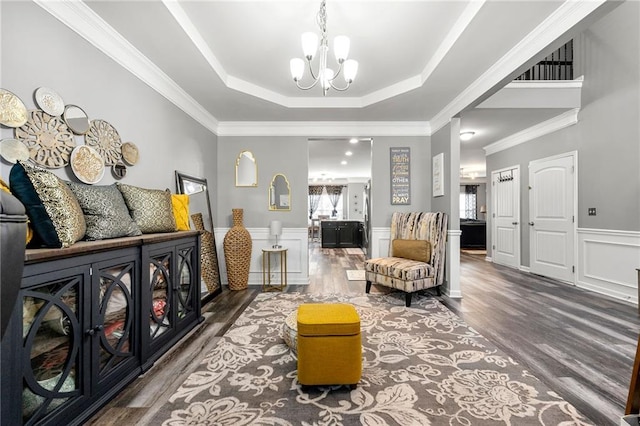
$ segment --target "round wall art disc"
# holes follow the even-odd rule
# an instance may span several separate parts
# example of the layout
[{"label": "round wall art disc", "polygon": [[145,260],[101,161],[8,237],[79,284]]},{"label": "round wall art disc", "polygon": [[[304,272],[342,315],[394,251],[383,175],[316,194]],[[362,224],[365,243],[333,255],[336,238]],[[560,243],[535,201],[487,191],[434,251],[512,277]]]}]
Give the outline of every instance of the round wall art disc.
[{"label": "round wall art disc", "polygon": [[123,159],[128,165],[133,166],[138,162],[139,158],[139,152],[137,146],[131,142],[127,142],[122,145],[122,153]]},{"label": "round wall art disc", "polygon": [[28,111],[28,120],[24,125],[15,129],[15,137],[23,142],[29,150],[31,160],[35,163],[46,168],[60,168],[69,164],[70,157],[72,150],[76,147],[76,143],[72,133],[60,117],[52,116],[40,110]]},{"label": "round wall art disc", "polygon": [[71,155],[71,167],[73,172],[80,181],[87,184],[94,184],[99,182],[103,177],[105,170],[105,165],[104,160],[98,151],[89,146],[83,145],[75,147]]},{"label": "round wall art disc", "polygon": [[103,120],[96,119],[91,121],[89,129],[85,135],[85,143],[90,146],[96,149],[105,160],[105,164],[111,166],[120,162],[122,155],[122,141],[116,129],[109,123]]},{"label": "round wall art disc", "polygon": [[4,139],[0,141],[0,154],[7,162],[16,164],[17,160],[26,161],[29,159],[29,151],[26,145],[20,141],[16,139]]},{"label": "round wall art disc", "polygon": [[52,116],[60,116],[64,111],[64,103],[60,95],[51,89],[45,87],[41,87],[35,90],[35,99],[37,104],[43,111]]},{"label": "round wall art disc", "polygon": [[4,89],[0,89],[0,124],[10,127],[19,127],[23,125],[27,122],[27,110],[24,104],[16,95],[9,91]]}]

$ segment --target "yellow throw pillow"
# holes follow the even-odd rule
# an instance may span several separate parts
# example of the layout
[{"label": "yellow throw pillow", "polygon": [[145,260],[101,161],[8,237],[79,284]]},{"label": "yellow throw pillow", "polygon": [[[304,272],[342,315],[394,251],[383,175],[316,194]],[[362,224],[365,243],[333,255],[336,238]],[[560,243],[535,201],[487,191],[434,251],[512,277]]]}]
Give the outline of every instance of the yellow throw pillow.
[{"label": "yellow throw pillow", "polygon": [[172,194],[171,197],[173,212],[175,218],[177,231],[181,231],[190,230],[189,219],[189,196],[185,194]]},{"label": "yellow throw pillow", "polygon": [[394,239],[392,242],[392,257],[399,257],[424,262],[429,263],[431,259],[431,245],[429,241],[425,240]]}]

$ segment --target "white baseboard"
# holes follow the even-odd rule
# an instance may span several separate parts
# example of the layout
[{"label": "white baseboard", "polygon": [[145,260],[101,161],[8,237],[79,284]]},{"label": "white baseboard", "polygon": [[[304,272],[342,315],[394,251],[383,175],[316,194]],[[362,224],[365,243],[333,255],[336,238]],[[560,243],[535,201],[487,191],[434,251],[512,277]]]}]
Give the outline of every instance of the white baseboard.
[{"label": "white baseboard", "polygon": [[493,261],[492,257],[488,256],[486,256],[485,259],[485,261],[489,262],[493,262]]},{"label": "white baseboard", "polygon": [[[287,249],[287,285],[309,285],[308,232],[308,228],[283,228],[278,243]],[[262,267],[262,249],[271,247],[275,242],[268,228],[247,228],[251,235],[252,241],[252,251],[248,285],[262,286],[263,282]],[[228,285],[228,281],[223,246],[223,239],[230,228],[215,228],[215,237],[222,284]],[[272,272],[277,271],[272,257]]]},{"label": "white baseboard", "polygon": [[528,273],[530,273],[530,267],[522,265],[520,265],[518,269],[523,272]]},{"label": "white baseboard", "polygon": [[578,228],[577,233],[578,246],[577,271],[576,286],[633,303],[638,303],[638,277],[636,268],[640,268],[640,232],[612,230]]}]

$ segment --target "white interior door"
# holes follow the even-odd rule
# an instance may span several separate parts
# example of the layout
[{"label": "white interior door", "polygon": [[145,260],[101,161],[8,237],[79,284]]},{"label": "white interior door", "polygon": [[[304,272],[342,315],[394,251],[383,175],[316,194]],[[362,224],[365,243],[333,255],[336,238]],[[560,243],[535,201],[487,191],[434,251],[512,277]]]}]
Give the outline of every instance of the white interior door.
[{"label": "white interior door", "polygon": [[519,166],[492,172],[492,197],[493,201],[492,222],[492,260],[497,263],[519,269],[520,263],[520,191]]},{"label": "white interior door", "polygon": [[566,154],[561,156],[533,161],[529,163],[529,183],[530,187],[529,196],[530,260],[530,272],[537,274],[565,281],[574,282],[575,194],[575,154]]}]

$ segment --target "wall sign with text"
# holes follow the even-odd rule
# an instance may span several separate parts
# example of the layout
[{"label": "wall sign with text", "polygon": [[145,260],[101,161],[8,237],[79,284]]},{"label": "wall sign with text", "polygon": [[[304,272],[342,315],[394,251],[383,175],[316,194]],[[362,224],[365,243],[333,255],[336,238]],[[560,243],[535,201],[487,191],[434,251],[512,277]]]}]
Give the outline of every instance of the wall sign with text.
[{"label": "wall sign with text", "polygon": [[410,193],[410,147],[392,147],[390,150],[390,163],[391,171],[390,175],[391,181],[391,205],[407,205],[411,204]]}]

